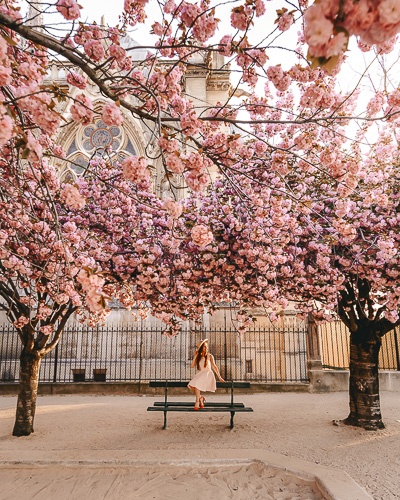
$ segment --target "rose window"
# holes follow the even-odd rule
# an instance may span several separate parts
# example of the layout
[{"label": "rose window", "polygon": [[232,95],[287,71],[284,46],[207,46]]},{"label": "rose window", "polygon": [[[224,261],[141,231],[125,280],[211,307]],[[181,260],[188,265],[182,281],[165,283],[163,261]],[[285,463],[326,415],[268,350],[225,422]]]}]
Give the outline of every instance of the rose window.
[{"label": "rose window", "polygon": [[84,150],[89,153],[95,150],[110,147],[114,151],[118,150],[121,145],[122,135],[122,131],[119,127],[115,126],[108,127],[100,120],[93,125],[90,125],[84,128],[82,141]]},{"label": "rose window", "polygon": [[68,163],[62,175],[70,175],[75,179],[86,175],[90,169],[89,161],[93,158],[98,157],[103,158],[105,155],[113,161],[121,161],[129,156],[134,156],[137,154],[134,144],[122,126],[107,126],[99,117],[95,122],[79,129],[77,133],[74,128],[75,135],[70,143],[67,147],[67,159]]}]

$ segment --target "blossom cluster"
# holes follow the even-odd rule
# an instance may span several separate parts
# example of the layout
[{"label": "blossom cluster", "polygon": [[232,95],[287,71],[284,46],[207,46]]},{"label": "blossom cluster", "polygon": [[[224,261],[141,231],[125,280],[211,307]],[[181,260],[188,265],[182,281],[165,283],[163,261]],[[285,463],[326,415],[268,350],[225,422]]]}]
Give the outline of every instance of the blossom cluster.
[{"label": "blossom cluster", "polygon": [[386,50],[385,44],[395,37],[400,30],[400,6],[396,0],[381,0],[377,1],[363,0],[356,2],[352,0],[346,0],[342,2],[336,2],[329,0],[323,0],[310,6],[304,14],[305,26],[305,39],[309,46],[311,55],[315,57],[328,59],[341,54],[347,48],[348,38],[352,34],[358,36],[363,47],[375,45]]}]

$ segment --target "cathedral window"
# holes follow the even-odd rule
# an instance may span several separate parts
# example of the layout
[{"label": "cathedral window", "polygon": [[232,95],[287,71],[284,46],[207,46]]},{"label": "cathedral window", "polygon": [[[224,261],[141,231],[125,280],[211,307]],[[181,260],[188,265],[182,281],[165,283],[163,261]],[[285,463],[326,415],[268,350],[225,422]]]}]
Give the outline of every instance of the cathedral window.
[{"label": "cathedral window", "polygon": [[115,126],[107,127],[100,119],[93,125],[88,125],[83,129],[82,144],[84,150],[88,153],[92,153],[96,150],[111,147],[112,151],[116,151],[121,147],[122,135],[122,128]]}]

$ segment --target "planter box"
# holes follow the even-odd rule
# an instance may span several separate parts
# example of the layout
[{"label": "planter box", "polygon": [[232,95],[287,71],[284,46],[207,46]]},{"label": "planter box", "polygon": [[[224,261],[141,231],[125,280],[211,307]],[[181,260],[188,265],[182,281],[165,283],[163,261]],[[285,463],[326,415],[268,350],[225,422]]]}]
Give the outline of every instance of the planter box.
[{"label": "planter box", "polygon": [[106,381],[106,377],[107,369],[93,369],[93,380],[96,382],[104,382]]},{"label": "planter box", "polygon": [[73,381],[76,382],[84,382],[85,380],[85,374],[86,370],[84,369],[72,369],[73,377]]}]

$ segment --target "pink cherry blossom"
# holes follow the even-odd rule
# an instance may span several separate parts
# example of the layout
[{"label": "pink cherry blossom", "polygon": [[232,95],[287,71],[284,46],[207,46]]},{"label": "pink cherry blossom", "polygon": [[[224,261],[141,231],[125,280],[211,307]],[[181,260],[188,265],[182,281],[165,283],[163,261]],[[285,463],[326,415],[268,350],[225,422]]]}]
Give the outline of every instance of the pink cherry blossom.
[{"label": "pink cherry blossom", "polygon": [[199,172],[192,170],[185,174],[185,180],[189,188],[196,192],[200,192],[204,190],[210,182],[210,178],[208,174],[203,172]]},{"label": "pink cherry blossom", "polygon": [[80,8],[76,1],[77,0],[58,0],[56,6],[57,10],[63,15],[65,19],[70,20],[74,20],[79,18],[80,16]]},{"label": "pink cherry blossom", "polygon": [[184,1],[181,6],[180,9],[180,16],[182,20],[186,27],[191,27],[192,25],[202,12],[202,11],[199,6]]},{"label": "pink cherry blossom", "polygon": [[400,89],[397,89],[395,90],[389,94],[387,99],[388,105],[396,111],[400,109]]},{"label": "pink cherry blossom", "polygon": [[29,112],[36,124],[46,133],[50,135],[55,134],[58,129],[60,121],[60,115],[52,109],[52,98],[50,94],[44,92],[37,95],[29,96],[22,100],[22,108],[28,112]]},{"label": "pink cherry blossom", "polygon": [[113,57],[119,62],[120,62],[126,58],[126,50],[122,47],[121,46],[116,44],[112,44],[109,48],[109,52],[111,57]]},{"label": "pink cherry blossom", "polygon": [[0,38],[0,60],[4,60],[7,54],[8,49],[8,45],[6,42],[4,38]]},{"label": "pink cherry blossom", "polygon": [[20,316],[13,324],[14,324],[15,328],[21,328],[30,322],[28,318],[24,316]]},{"label": "pink cherry blossom", "polygon": [[13,125],[13,123],[12,119],[8,116],[1,113],[1,105],[0,108],[0,146],[2,146],[11,139],[12,135]]},{"label": "pink cherry blossom", "polygon": [[26,148],[27,152],[28,152],[26,156],[27,160],[35,162],[39,161],[42,157],[43,153],[43,151],[42,147],[39,142],[32,134],[33,133],[28,132],[27,135],[27,139]]},{"label": "pink cherry blossom", "polygon": [[388,26],[396,24],[400,22],[400,6],[398,0],[382,0],[378,6],[379,20],[380,23],[384,28]]},{"label": "pink cherry blossom", "polygon": [[335,56],[337,56],[344,52],[347,46],[348,38],[343,32],[341,32],[331,38],[328,42],[326,46],[326,52],[325,57],[329,58]]},{"label": "pink cherry blossom", "polygon": [[182,130],[185,136],[192,136],[199,132],[201,128],[201,123],[199,119],[198,119],[194,110],[190,110],[182,114],[180,121]]},{"label": "pink cherry blossom", "polygon": [[91,311],[96,313],[102,311],[104,308],[104,299],[105,295],[103,291],[103,287],[105,283],[105,279],[95,272],[91,272],[90,270],[86,270],[82,269],[79,273],[77,277],[77,281],[80,282],[86,294],[86,301]]},{"label": "pink cherry blossom", "polygon": [[133,26],[137,24],[138,22],[142,23],[145,21],[146,17],[145,9],[144,8],[148,0],[124,0],[124,8],[125,14],[129,23]]},{"label": "pink cherry blossom", "polygon": [[164,5],[163,9],[165,13],[170,14],[171,14],[175,11],[177,7],[175,1],[173,0],[167,0]]},{"label": "pink cherry blossom", "polygon": [[163,151],[170,153],[175,153],[173,152],[179,153],[180,147],[178,141],[175,139],[168,139],[164,137],[160,137],[158,141],[158,144]]},{"label": "pink cherry blossom", "polygon": [[231,17],[231,24],[233,27],[243,31],[245,31],[248,25],[249,21],[249,19],[245,12],[243,8],[236,8],[232,10]]},{"label": "pink cherry blossom", "polygon": [[53,151],[54,155],[58,157],[59,158],[64,158],[68,155],[67,154],[65,150],[65,149],[58,145],[54,145],[53,147]]},{"label": "pink cherry blossom", "polygon": [[71,184],[66,184],[63,189],[61,196],[63,200],[70,208],[78,210],[83,208],[86,204],[85,200],[80,193],[78,188]]},{"label": "pink cherry blossom", "polygon": [[293,15],[294,14],[287,12],[285,12],[279,17],[278,22],[278,27],[280,31],[287,31],[293,23],[294,22]]},{"label": "pink cherry blossom", "polygon": [[185,164],[180,155],[177,151],[176,153],[171,154],[167,156],[166,163],[167,165],[169,170],[174,173],[178,174],[182,174],[185,170]]},{"label": "pink cherry blossom", "polygon": [[150,177],[150,172],[147,165],[146,159],[143,157],[137,157],[135,156],[126,158],[122,163],[122,169],[124,177],[134,183],[145,181],[145,182],[149,181]]},{"label": "pink cherry blossom", "polygon": [[383,110],[384,102],[384,96],[382,92],[377,92],[377,94],[373,96],[368,104],[367,109],[368,115],[373,116]]},{"label": "pink cherry blossom", "polygon": [[85,52],[88,56],[90,58],[94,61],[98,62],[104,59],[105,55],[105,51],[103,46],[101,42],[97,40],[93,40],[91,39],[84,44],[84,48]]},{"label": "pink cherry blossom", "polygon": [[205,42],[215,35],[217,28],[219,20],[215,19],[213,15],[206,15],[202,14],[195,22],[192,31],[194,37],[201,42]]},{"label": "pink cherry blossom", "polygon": [[257,17],[259,17],[266,13],[266,9],[265,4],[263,0],[255,0],[255,12]]},{"label": "pink cherry blossom", "polygon": [[3,86],[8,85],[11,81],[11,79],[12,71],[10,67],[2,66],[0,63],[0,86]]},{"label": "pink cherry blossom", "polygon": [[267,75],[270,81],[271,80],[274,84],[274,82],[278,82],[284,75],[283,68],[279,65],[275,66],[272,66],[268,67],[267,71]]},{"label": "pink cherry blossom", "polygon": [[164,208],[170,215],[173,219],[178,219],[182,213],[183,208],[181,204],[172,199],[168,198],[169,199],[164,200],[164,205],[163,203]]},{"label": "pink cherry blossom", "polygon": [[193,242],[197,245],[201,247],[204,247],[210,244],[214,239],[213,235],[209,228],[203,224],[199,224],[199,225],[194,226],[191,231],[191,235]]},{"label": "pink cherry blossom", "polygon": [[102,113],[102,119],[105,124],[111,126],[116,125],[114,126],[118,126],[123,123],[124,119],[121,112],[119,107],[115,103],[111,102],[104,105]]},{"label": "pink cherry blossom", "polygon": [[86,125],[92,122],[94,114],[93,111],[93,105],[90,99],[84,94],[80,94],[76,96],[75,101],[70,110],[72,117],[74,121],[79,121]]},{"label": "pink cherry blossom", "polygon": [[28,81],[32,81],[36,83],[40,83],[43,79],[43,75],[41,72],[41,67],[35,64],[30,64],[26,62],[21,64],[20,65],[18,69],[19,74],[25,77]]},{"label": "pink cherry blossom", "polygon": [[69,84],[83,90],[85,89],[87,84],[87,80],[84,76],[79,74],[72,70],[71,71],[67,73],[67,75],[66,79]]},{"label": "pink cherry blossom", "polygon": [[185,99],[178,95],[173,98],[171,102],[172,112],[173,113],[178,116],[184,114],[186,110],[187,102]]},{"label": "pink cherry blossom", "polygon": [[333,32],[333,23],[325,17],[321,4],[312,4],[307,10],[304,15],[305,25],[305,35],[307,43],[312,47],[317,47],[325,45],[331,37]]},{"label": "pink cherry blossom", "polygon": [[229,57],[232,53],[232,42],[233,38],[229,35],[224,35],[226,36],[222,37],[219,43],[219,52],[223,54],[224,56]]}]

